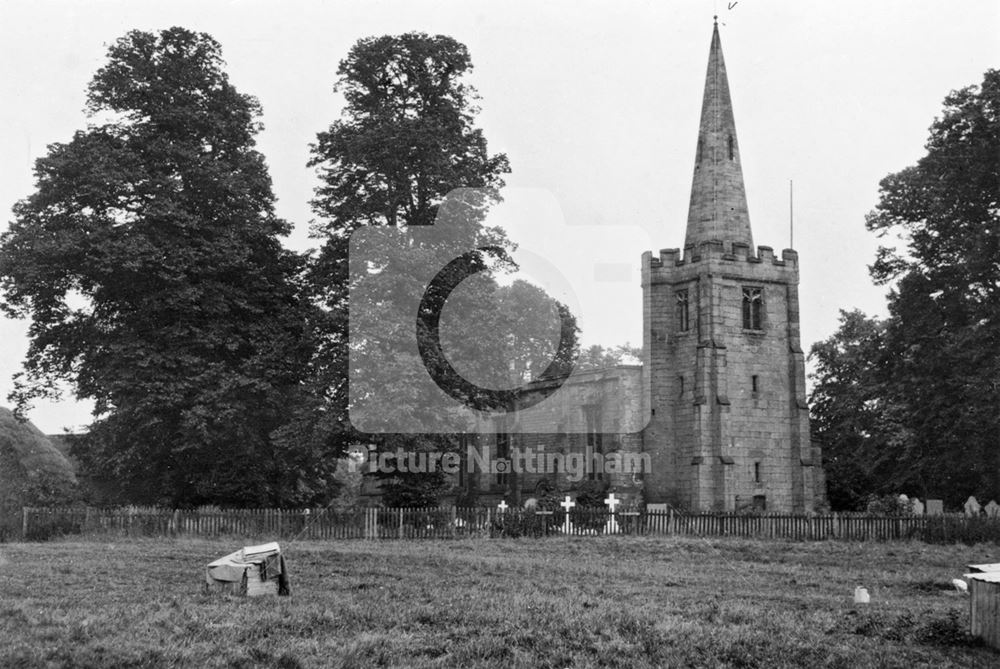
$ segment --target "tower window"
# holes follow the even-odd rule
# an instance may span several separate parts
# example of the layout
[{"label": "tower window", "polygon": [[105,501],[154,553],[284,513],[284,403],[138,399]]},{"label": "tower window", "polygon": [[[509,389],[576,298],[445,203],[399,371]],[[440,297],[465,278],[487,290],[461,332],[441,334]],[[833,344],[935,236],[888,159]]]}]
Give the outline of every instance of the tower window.
[{"label": "tower window", "polygon": [[679,395],[683,397],[685,390],[685,377],[682,375],[678,377]]},{"label": "tower window", "polygon": [[760,468],[760,462],[754,462],[754,483],[761,483]]},{"label": "tower window", "polygon": [[756,394],[759,390],[759,379],[758,375],[752,375],[752,392]]},{"label": "tower window", "polygon": [[677,326],[678,331],[688,331],[690,326],[689,313],[689,294],[687,290],[680,290],[675,293],[676,300]]},{"label": "tower window", "polygon": [[758,287],[744,287],[742,290],[742,305],[743,329],[762,330],[762,289]]},{"label": "tower window", "polygon": [[731,133],[728,137],[728,155],[730,160],[735,160],[734,145],[734,139]]},{"label": "tower window", "polygon": [[703,146],[704,142],[702,137],[699,135],[697,146],[696,163],[700,163],[702,160],[703,150]]}]

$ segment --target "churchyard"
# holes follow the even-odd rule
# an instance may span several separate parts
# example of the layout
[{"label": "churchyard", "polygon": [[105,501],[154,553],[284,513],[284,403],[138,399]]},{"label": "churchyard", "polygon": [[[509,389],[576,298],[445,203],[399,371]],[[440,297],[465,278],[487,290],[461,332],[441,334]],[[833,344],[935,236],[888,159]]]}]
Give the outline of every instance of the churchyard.
[{"label": "churchyard", "polygon": [[[992,667],[1000,663],[1000,654],[967,637],[969,600],[950,583],[970,563],[1000,561],[997,545],[932,545],[916,542],[785,541],[726,538],[603,536],[535,539],[474,539],[411,541],[283,541],[291,578],[291,596],[246,598],[202,590],[206,563],[240,547],[240,539],[64,539],[50,542],[0,544],[0,666],[11,667],[554,667]],[[854,589],[867,587],[871,603],[854,604]]]}]

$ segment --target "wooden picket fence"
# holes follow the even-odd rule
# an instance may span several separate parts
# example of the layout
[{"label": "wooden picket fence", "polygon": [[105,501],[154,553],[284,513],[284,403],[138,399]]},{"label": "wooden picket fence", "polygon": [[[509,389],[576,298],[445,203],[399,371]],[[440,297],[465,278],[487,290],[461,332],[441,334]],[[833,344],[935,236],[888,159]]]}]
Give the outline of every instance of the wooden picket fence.
[{"label": "wooden picket fence", "polygon": [[762,538],[805,540],[885,541],[913,539],[936,543],[1000,541],[1000,518],[951,514],[935,516],[872,516],[861,514],[795,515],[778,514],[685,513],[674,510],[658,511],[620,510],[612,513],[600,508],[574,508],[569,512],[516,509],[440,507],[432,508],[369,508],[343,512],[320,509],[212,509],[184,510],[149,507],[102,508],[72,507],[64,508],[23,508],[20,534],[7,539],[41,540],[62,535],[111,535],[137,537],[266,537],[278,539],[448,539],[466,537],[519,537],[621,535],[655,535]]}]

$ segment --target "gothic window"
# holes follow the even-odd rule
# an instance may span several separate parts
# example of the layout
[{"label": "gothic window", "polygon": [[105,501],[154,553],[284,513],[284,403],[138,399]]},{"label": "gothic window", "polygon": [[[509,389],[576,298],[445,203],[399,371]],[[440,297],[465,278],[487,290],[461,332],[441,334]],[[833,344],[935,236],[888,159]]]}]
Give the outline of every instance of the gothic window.
[{"label": "gothic window", "polygon": [[589,456],[592,454],[603,454],[603,447],[600,414],[600,405],[584,406],[584,415],[586,423],[586,440],[587,450],[586,465],[588,472],[588,478],[591,480],[598,480],[602,478],[602,473],[595,471],[593,460]]},{"label": "gothic window", "polygon": [[688,331],[690,326],[689,313],[689,294],[687,290],[680,290],[675,293],[676,300],[677,326],[678,331]]},{"label": "gothic window", "polygon": [[742,292],[742,316],[744,329],[758,330],[762,330],[762,288],[756,287],[743,287]]},{"label": "gothic window", "polygon": [[697,147],[696,163],[700,163],[702,161],[703,147],[704,141],[703,143],[703,138],[699,135]]},{"label": "gothic window", "polygon": [[758,375],[752,375],[751,381],[752,383],[752,392],[755,393],[759,392],[759,379]]},{"label": "gothic window", "polygon": [[760,483],[761,481],[760,466],[760,462],[754,462],[754,483]]},{"label": "gothic window", "polygon": [[728,155],[730,160],[735,160],[734,145],[734,139],[732,135],[728,135]]}]

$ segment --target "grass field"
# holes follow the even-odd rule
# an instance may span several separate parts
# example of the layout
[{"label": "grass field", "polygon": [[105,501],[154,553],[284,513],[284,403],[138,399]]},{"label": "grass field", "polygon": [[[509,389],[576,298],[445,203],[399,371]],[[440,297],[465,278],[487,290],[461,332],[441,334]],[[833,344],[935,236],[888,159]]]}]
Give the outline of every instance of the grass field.
[{"label": "grass field", "polygon": [[[997,546],[931,546],[917,543],[867,544],[583,536],[575,539],[312,543],[294,543],[284,547],[292,576],[293,597],[248,599],[202,592],[203,564],[240,546],[241,542],[178,540],[120,542],[74,541],[34,544],[0,544],[0,667],[553,667],[1000,667],[1000,654],[967,638],[968,599],[948,584],[968,563],[1000,561]],[[872,604],[854,606],[852,596],[856,585],[867,586]]]}]

